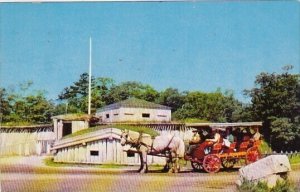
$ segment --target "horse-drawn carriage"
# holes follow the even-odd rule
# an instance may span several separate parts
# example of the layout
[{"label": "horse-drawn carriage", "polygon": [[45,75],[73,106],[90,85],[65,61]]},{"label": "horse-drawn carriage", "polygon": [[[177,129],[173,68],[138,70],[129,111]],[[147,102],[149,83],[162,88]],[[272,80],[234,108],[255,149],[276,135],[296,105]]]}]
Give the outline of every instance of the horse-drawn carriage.
[{"label": "horse-drawn carriage", "polygon": [[[243,161],[247,164],[257,161],[260,157],[259,147],[261,142],[261,138],[258,129],[262,126],[262,122],[252,122],[250,123],[205,123],[193,124],[191,125],[195,130],[197,132],[201,135],[201,141],[190,153],[185,156],[185,159],[190,161],[192,166],[195,171],[205,170],[205,171],[210,173],[214,173],[220,171],[221,165],[225,168],[231,168],[239,162]],[[208,135],[217,134],[221,135],[221,131],[227,135],[231,133],[234,139],[230,144],[225,145],[225,139],[226,135],[222,136],[218,136],[218,141],[214,142],[212,140],[214,139],[207,139]]]},{"label": "horse-drawn carriage", "polygon": [[163,135],[158,136],[153,139],[149,135],[132,131],[126,130],[122,131],[120,144],[121,143],[122,146],[129,145],[132,149],[126,150],[127,152],[136,153],[140,154],[141,165],[139,171],[140,173],[144,173],[148,171],[147,159],[147,155],[166,157],[167,161],[164,167],[164,171],[172,170],[172,172],[176,173],[180,170],[179,159],[184,156],[185,148],[183,140],[179,137],[174,135],[169,134]]}]

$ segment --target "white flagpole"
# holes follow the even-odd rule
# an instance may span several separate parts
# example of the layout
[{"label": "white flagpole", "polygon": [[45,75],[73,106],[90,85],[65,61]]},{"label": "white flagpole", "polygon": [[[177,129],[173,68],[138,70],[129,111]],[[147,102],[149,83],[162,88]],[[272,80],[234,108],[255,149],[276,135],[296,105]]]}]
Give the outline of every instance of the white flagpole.
[{"label": "white flagpole", "polygon": [[88,92],[89,90],[88,95],[88,113],[90,116],[91,112],[91,84],[92,68],[92,40],[90,36],[90,45],[89,49],[90,47],[89,62],[89,88]]}]

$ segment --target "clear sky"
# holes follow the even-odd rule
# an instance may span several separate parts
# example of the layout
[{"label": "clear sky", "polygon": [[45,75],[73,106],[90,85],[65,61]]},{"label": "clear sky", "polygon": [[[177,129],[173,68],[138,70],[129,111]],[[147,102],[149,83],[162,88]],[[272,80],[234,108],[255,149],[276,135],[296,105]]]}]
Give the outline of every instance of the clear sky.
[{"label": "clear sky", "polygon": [[79,79],[79,75],[88,71],[89,53],[89,36],[93,38],[93,75],[97,77],[111,77],[118,83],[124,81],[138,81],[149,84],[159,91],[169,87],[177,88],[182,91],[186,90],[214,91],[219,87],[223,90],[231,89],[239,100],[246,100],[242,94],[242,90],[252,88],[254,84],[255,76],[262,72],[281,72],[283,66],[289,64],[294,65],[293,73],[300,73],[300,3],[296,1],[285,1],[259,2],[254,1],[240,2],[133,2],[122,3],[112,2],[90,3],[5,3],[0,5],[0,73],[1,87],[6,87],[20,83],[27,80],[33,80],[35,89],[47,90],[47,98],[56,99],[58,94],[67,86]]}]

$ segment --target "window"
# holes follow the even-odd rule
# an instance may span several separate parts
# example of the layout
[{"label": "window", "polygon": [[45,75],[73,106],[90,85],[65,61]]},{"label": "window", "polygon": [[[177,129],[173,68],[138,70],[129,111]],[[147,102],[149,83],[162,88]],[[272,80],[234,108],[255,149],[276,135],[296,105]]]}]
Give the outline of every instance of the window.
[{"label": "window", "polygon": [[142,113],[142,117],[145,118],[150,118],[150,114],[148,113]]},{"label": "window", "polygon": [[109,114],[106,114],[106,118],[109,118]]},{"label": "window", "polygon": [[90,151],[90,155],[93,156],[99,156],[99,151]]},{"label": "window", "polygon": [[123,113],[126,115],[133,115],[135,114],[129,113]]},{"label": "window", "polygon": [[158,115],[158,117],[168,117],[165,115]]},{"label": "window", "polygon": [[118,113],[117,113],[115,114],[114,115],[114,116],[118,116]]}]

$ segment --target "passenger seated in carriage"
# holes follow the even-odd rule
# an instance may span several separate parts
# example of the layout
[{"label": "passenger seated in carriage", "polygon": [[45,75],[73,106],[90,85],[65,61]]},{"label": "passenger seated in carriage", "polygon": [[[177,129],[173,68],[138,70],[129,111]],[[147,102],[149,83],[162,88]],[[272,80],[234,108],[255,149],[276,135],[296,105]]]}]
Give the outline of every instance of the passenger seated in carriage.
[{"label": "passenger seated in carriage", "polygon": [[196,148],[198,147],[201,142],[201,137],[199,132],[197,131],[199,130],[193,130],[193,134],[192,138],[189,142],[189,145],[187,150],[186,155],[191,155]]},{"label": "passenger seated in carriage", "polygon": [[204,129],[193,130],[193,134],[192,138],[189,142],[189,146],[188,146],[185,158],[187,159],[191,156],[192,156],[195,150],[200,147],[201,148],[205,148],[206,146],[206,142],[205,144],[206,138],[208,138],[210,135],[210,130],[209,128],[207,129],[204,128]]},{"label": "passenger seated in carriage", "polygon": [[212,134],[214,135],[213,138],[209,139],[206,139],[206,141],[208,141],[212,142],[212,145],[218,143],[220,143],[222,139],[221,135],[220,134],[218,129],[214,128],[212,130]]},{"label": "passenger seated in carriage", "polygon": [[254,134],[253,134],[251,139],[249,140],[253,142],[260,140],[261,136],[261,134],[259,132],[258,127],[254,127],[253,130],[254,130]]},{"label": "passenger seated in carriage", "polygon": [[234,141],[234,137],[233,135],[230,127],[227,127],[226,130],[223,141],[223,144],[224,146],[229,148],[232,142],[233,143]]},{"label": "passenger seated in carriage", "polygon": [[213,138],[204,140],[207,142],[206,147],[205,153],[209,153],[213,150],[211,149],[218,144],[222,144],[223,143],[223,139],[220,134],[218,129],[216,128],[212,128],[212,134],[214,135]]}]

